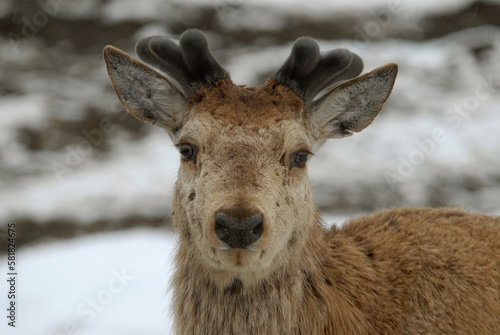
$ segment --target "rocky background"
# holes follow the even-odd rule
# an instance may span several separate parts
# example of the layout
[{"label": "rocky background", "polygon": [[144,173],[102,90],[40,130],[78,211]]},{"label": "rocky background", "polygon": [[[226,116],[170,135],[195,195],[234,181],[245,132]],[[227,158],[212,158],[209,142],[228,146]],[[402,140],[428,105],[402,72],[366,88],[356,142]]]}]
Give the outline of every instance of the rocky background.
[{"label": "rocky background", "polygon": [[301,2],[222,0],[214,1],[52,0],[3,0],[0,4],[0,231],[5,238],[6,223],[17,222],[18,244],[37,243],[94,232],[148,226],[168,229],[173,185],[179,158],[167,135],[162,130],[140,123],[126,113],[118,102],[105,71],[101,51],[109,43],[134,55],[134,45],[142,37],[159,34],[175,37],[188,28],[200,28],[207,34],[215,54],[237,84],[258,85],[284,62],[295,38],[306,35],[318,38],[322,49],[345,47],[359,54],[365,61],[365,72],[392,61],[399,64],[400,72],[392,95],[383,111],[369,128],[350,138],[327,142],[308,166],[317,204],[326,217],[344,217],[385,207],[409,205],[430,206],[459,206],[470,210],[500,215],[500,7],[497,1],[420,1],[307,1]]}]

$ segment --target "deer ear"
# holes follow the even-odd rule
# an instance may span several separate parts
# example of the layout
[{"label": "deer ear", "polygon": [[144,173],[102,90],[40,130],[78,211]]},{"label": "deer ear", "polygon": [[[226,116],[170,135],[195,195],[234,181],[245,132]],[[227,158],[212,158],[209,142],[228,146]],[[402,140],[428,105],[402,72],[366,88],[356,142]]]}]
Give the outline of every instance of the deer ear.
[{"label": "deer ear", "polygon": [[147,66],[135,60],[123,51],[111,46],[106,46],[103,53],[109,76],[116,92],[120,100],[128,112],[141,121],[164,128],[169,134],[171,138],[175,141],[177,131],[182,127],[181,116],[186,107],[187,103],[182,93],[164,77]]},{"label": "deer ear", "polygon": [[381,109],[391,92],[396,78],[398,68],[396,64],[391,63],[376,69],[366,74],[346,82],[336,87],[315,101],[310,104],[309,109],[312,133],[316,143],[320,146],[327,138],[338,138],[352,135],[352,132],[358,132],[369,126]]}]

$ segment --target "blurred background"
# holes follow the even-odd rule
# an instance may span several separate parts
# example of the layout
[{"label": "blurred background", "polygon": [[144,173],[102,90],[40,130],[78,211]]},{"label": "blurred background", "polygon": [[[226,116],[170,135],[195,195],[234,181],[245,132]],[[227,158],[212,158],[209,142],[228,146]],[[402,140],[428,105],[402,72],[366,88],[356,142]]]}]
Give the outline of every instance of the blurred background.
[{"label": "blurred background", "polygon": [[[109,43],[135,56],[134,45],[141,38],[152,35],[177,36],[188,28],[203,29],[215,54],[237,84],[259,85],[284,62],[295,39],[306,34],[317,39],[322,50],[345,47],[363,57],[366,72],[392,61],[399,64],[399,75],[392,95],[372,125],[353,137],[326,142],[310,163],[309,172],[318,208],[329,223],[342,223],[345,219],[381,208],[406,205],[429,206],[459,206],[471,211],[500,215],[500,6],[498,1],[444,0],[439,1],[385,0],[366,1],[328,0],[300,1],[268,0],[165,1],[153,0],[1,0],[0,5],[0,199],[1,269],[7,274],[5,242],[8,222],[16,223],[19,269],[19,328],[5,328],[13,334],[169,334],[168,294],[164,296],[171,268],[169,258],[176,239],[170,231],[170,206],[179,158],[176,150],[163,130],[143,124],[124,111],[114,93],[102,59],[102,49]],[[111,290],[110,281],[123,283],[123,291]]]}]

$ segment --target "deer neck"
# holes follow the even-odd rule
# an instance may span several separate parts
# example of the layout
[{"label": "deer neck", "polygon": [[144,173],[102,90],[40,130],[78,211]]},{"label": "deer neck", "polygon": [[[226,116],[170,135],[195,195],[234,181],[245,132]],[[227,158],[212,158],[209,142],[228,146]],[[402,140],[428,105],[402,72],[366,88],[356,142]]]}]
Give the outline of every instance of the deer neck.
[{"label": "deer neck", "polygon": [[[326,234],[316,218],[303,244],[298,243],[296,250],[288,257],[289,261],[274,268],[257,280],[252,279],[253,274],[236,276],[231,273],[210,269],[200,262],[201,258],[196,247],[182,236],[177,256],[177,270],[174,277],[174,306],[179,333],[200,333],[207,334],[207,328],[199,329],[200,325],[209,326],[212,334],[234,334],[261,333],[273,334],[284,333],[291,334],[300,333],[300,329],[320,329],[325,327],[320,320],[328,320],[324,316],[330,308],[319,291],[324,283],[323,264],[325,256]],[[304,304],[309,304],[315,311],[315,316],[307,316],[307,320],[302,314]]]}]

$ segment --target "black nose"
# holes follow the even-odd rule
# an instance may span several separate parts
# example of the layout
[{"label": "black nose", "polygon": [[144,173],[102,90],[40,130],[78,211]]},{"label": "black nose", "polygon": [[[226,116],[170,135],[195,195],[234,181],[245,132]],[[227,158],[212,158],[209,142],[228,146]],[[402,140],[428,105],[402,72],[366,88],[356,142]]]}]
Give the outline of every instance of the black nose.
[{"label": "black nose", "polygon": [[263,229],[263,220],[261,216],[253,216],[249,218],[240,220],[230,217],[225,214],[217,214],[215,221],[215,231],[218,238],[232,248],[244,248],[255,242],[261,237]]}]

